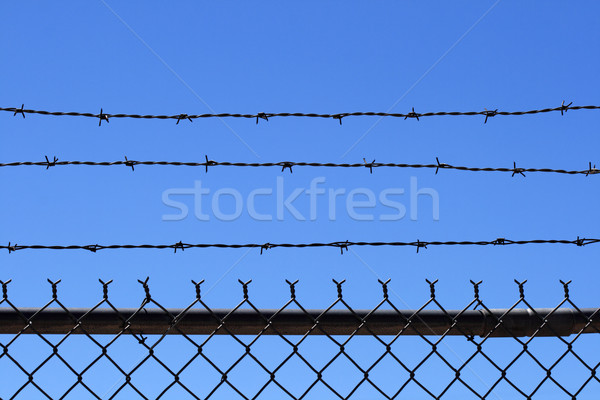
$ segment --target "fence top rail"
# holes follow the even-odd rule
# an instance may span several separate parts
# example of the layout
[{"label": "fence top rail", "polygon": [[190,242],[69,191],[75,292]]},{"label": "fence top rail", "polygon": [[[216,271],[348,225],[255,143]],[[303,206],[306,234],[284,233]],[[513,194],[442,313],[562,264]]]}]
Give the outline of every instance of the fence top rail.
[{"label": "fence top rail", "polygon": [[408,310],[386,309],[370,310],[334,309],[330,310],[300,309],[256,309],[156,308],[123,308],[119,309],[105,308],[44,308],[0,308],[0,334],[109,334],[114,335],[124,332],[141,334],[256,335],[351,335],[436,335],[510,337],[539,336],[567,336],[579,333],[597,333],[600,329],[600,308],[577,309],[567,308],[448,310]]}]

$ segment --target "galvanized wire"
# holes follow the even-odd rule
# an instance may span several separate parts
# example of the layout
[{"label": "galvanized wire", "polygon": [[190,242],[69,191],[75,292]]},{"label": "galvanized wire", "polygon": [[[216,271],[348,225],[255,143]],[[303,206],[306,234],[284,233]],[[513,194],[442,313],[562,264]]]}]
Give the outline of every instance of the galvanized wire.
[{"label": "galvanized wire", "polygon": [[545,168],[527,168],[517,167],[515,161],[512,168],[500,167],[475,167],[457,166],[445,163],[441,163],[436,156],[436,164],[379,163],[373,161],[368,163],[365,158],[362,163],[330,163],[285,161],[256,163],[214,161],[205,156],[205,162],[157,161],[145,161],[125,159],[117,161],[61,161],[55,156],[51,160],[46,156],[44,161],[24,161],[4,163],[0,163],[0,167],[41,166],[47,169],[51,167],[72,165],[77,166],[125,166],[135,170],[135,166],[143,165],[148,166],[173,166],[204,167],[208,173],[208,167],[219,166],[248,167],[281,167],[282,172],[289,168],[291,174],[293,167],[318,167],[341,168],[368,168],[372,174],[374,168],[398,168],[435,169],[436,174],[442,169],[476,172],[498,172],[511,173],[513,177],[517,174],[524,176],[526,172],[554,173],[572,175],[590,175],[599,174],[600,170],[590,162],[586,170],[572,170]]},{"label": "galvanized wire", "polygon": [[564,244],[575,245],[579,247],[600,243],[600,239],[582,238],[578,237],[574,240],[558,239],[512,240],[504,238],[499,238],[489,241],[423,241],[419,240],[411,242],[396,241],[390,242],[370,242],[362,241],[352,242],[348,241],[305,243],[257,243],[235,244],[207,243],[194,244],[179,242],[172,244],[121,244],[103,245],[99,244],[85,245],[20,245],[16,244],[0,245],[0,249],[6,249],[10,253],[22,250],[87,250],[95,253],[101,250],[126,249],[173,249],[175,254],[179,250],[194,248],[259,248],[261,253],[265,250],[276,248],[306,248],[331,247],[340,249],[342,255],[351,246],[368,246],[379,247],[383,246],[402,247],[415,247],[418,253],[420,249],[425,249],[429,246],[496,246],[542,244]]},{"label": "galvanized wire", "polygon": [[[600,309],[584,312],[572,300],[568,282],[560,281],[563,297],[553,308],[534,308],[525,295],[525,282],[515,281],[518,294],[510,307],[493,312],[480,295],[481,282],[473,282],[473,297],[460,309],[451,311],[444,307],[436,291],[437,281],[427,281],[429,297],[417,310],[401,310],[393,302],[388,281],[380,281],[383,295],[372,309],[359,310],[351,306],[343,291],[344,281],[335,281],[334,302],[319,310],[305,310],[296,292],[298,281],[288,282],[291,296],[278,309],[260,310],[250,299],[250,281],[240,281],[242,296],[235,307],[225,310],[208,306],[201,294],[201,282],[192,281],[195,294],[190,304],[175,313],[165,307],[152,296],[147,278],[139,281],[143,289],[141,305],[135,309],[118,309],[109,298],[109,282],[101,281],[102,299],[82,315],[81,309],[67,307],[58,298],[58,281],[51,281],[51,299],[42,307],[34,309],[18,307],[8,296],[8,281],[1,281],[0,311],[13,315],[14,336],[0,335],[0,360],[14,390],[10,392],[8,379],[0,387],[0,397],[30,399],[32,394],[45,398],[81,398],[82,393],[97,399],[125,396],[145,399],[188,396],[195,399],[236,398],[250,399],[273,398],[273,390],[282,398],[298,400],[317,395],[343,399],[360,398],[456,398],[456,389],[466,392],[459,398],[485,399],[508,393],[508,398],[539,399],[548,398],[549,389],[555,399],[593,399],[597,396],[600,332],[597,327]],[[95,329],[86,320],[100,309],[121,320],[121,326],[105,340],[89,331]],[[312,322],[301,335],[289,335],[279,331],[278,316],[291,311]],[[474,335],[465,330],[464,318],[473,308],[494,318],[482,335]],[[551,321],[566,308],[584,322],[578,328],[567,333],[553,332]],[[211,316],[209,334],[190,334],[185,322],[196,310]],[[326,322],[331,315],[341,311],[354,318],[346,334],[333,333]],[[383,311],[394,315],[400,327],[391,334],[380,334],[372,320]],[[250,334],[234,334],[237,313],[252,315],[258,330]],[[53,322],[43,316],[49,313],[72,322],[67,335],[49,335]],[[138,320],[149,315],[160,315],[155,324],[164,328],[156,333],[139,332]],[[94,376],[100,373],[119,376],[108,392],[95,387]],[[422,323],[427,312],[434,312],[445,318],[445,330]],[[527,334],[510,322],[511,314],[527,311]],[[34,351],[20,352],[19,345],[30,337],[38,340]],[[365,346],[363,339],[368,339],[369,356],[357,355],[355,342]],[[66,348],[75,335],[86,340],[69,353]],[[138,351],[138,359],[118,358],[128,347]],[[452,348],[452,336],[462,337],[464,344],[456,352]],[[278,340],[277,345],[264,352],[266,335]],[[52,385],[41,377],[52,368]],[[310,336],[322,339],[318,347],[311,347]],[[183,338],[184,344],[168,344],[173,337]],[[150,376],[144,375],[143,368],[159,368]],[[226,353],[237,353],[232,360],[224,361]],[[410,344],[428,349],[422,355]],[[182,357],[184,362],[173,362],[173,353]],[[329,346],[335,349],[331,355],[322,351]],[[242,369],[245,380],[235,379]],[[381,384],[382,369],[388,382]],[[226,344],[216,336],[231,338]],[[251,381],[257,383],[252,390],[246,384]],[[552,342],[544,341],[541,336],[551,336]],[[190,371],[202,367],[202,375]],[[290,367],[294,382],[284,379],[290,376]],[[504,339],[494,337],[501,331]],[[323,357],[315,357],[315,352],[323,353]]]},{"label": "galvanized wire", "polygon": [[557,107],[519,111],[497,111],[499,109],[478,111],[447,111],[418,113],[413,109],[407,113],[373,112],[347,112],[331,114],[327,113],[313,113],[291,112],[271,113],[263,112],[252,114],[230,113],[183,114],[169,115],[106,113],[101,108],[100,113],[52,111],[29,109],[24,109],[24,104],[19,107],[0,107],[0,111],[12,112],[14,116],[20,115],[24,118],[26,114],[36,114],[50,116],[76,116],[94,118],[99,120],[99,126],[103,121],[108,122],[114,118],[153,119],[165,119],[176,120],[177,125],[181,121],[208,118],[236,118],[255,119],[257,124],[261,118],[267,122],[269,118],[280,117],[300,117],[334,119],[342,123],[342,119],[348,117],[358,117],[369,116],[390,117],[407,119],[409,118],[418,120],[423,117],[442,116],[485,116],[484,124],[490,118],[498,115],[509,116],[516,116],[555,112],[561,112],[561,115],[570,110],[598,110],[600,106],[593,105],[573,106],[572,102],[566,105],[564,101]]}]

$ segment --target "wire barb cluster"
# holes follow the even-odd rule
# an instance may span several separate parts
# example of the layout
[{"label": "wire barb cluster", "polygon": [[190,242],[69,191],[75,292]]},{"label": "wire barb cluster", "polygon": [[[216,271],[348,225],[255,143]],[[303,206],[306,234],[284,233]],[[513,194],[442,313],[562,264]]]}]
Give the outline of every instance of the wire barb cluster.
[{"label": "wire barb cluster", "polygon": [[204,167],[208,173],[208,167],[219,166],[246,167],[281,167],[281,173],[288,169],[293,174],[292,167],[318,167],[341,168],[367,168],[373,174],[373,168],[401,168],[424,169],[435,169],[435,175],[442,169],[475,172],[498,172],[511,173],[513,177],[518,174],[524,177],[526,172],[554,173],[572,175],[591,175],[600,174],[600,170],[589,161],[587,170],[572,170],[545,168],[527,168],[517,167],[515,161],[512,168],[504,167],[476,167],[458,166],[440,162],[437,156],[435,164],[380,163],[375,160],[368,162],[363,157],[363,163],[331,163],[309,162],[296,162],[288,161],[255,163],[216,161],[205,156],[205,162],[159,161],[150,161],[130,160],[125,155],[124,160],[112,161],[60,161],[56,156],[50,161],[47,155],[44,161],[25,161],[5,163],[0,163],[0,167],[41,166],[47,168],[59,166],[124,166],[129,167],[134,171],[134,167],[139,165],[152,166],[173,166]]},{"label": "wire barb cluster", "polygon": [[352,246],[368,246],[379,247],[383,246],[402,247],[415,247],[417,252],[421,249],[427,249],[427,246],[481,246],[545,244],[571,244],[580,247],[600,243],[600,239],[582,238],[578,236],[576,240],[559,239],[510,240],[505,238],[499,238],[489,241],[424,241],[404,242],[400,241],[388,242],[368,242],[362,241],[352,242],[348,241],[304,243],[272,243],[268,242],[263,244],[256,243],[236,244],[206,243],[193,244],[180,241],[174,244],[141,244],[135,245],[129,244],[123,245],[119,244],[105,245],[96,244],[92,245],[20,245],[8,243],[8,245],[0,245],[0,249],[7,249],[9,253],[21,250],[87,250],[95,253],[100,250],[127,249],[173,249],[175,254],[178,248],[182,251],[192,248],[255,248],[260,249],[260,255],[265,250],[276,248],[307,248],[328,247],[339,248],[342,254]]},{"label": "wire barb cluster", "polygon": [[349,112],[332,114],[322,113],[310,113],[292,112],[272,113],[260,112],[255,114],[223,113],[190,114],[182,113],[173,115],[131,114],[120,113],[116,114],[104,113],[102,108],[98,114],[86,112],[72,112],[25,109],[23,103],[20,108],[12,107],[0,107],[0,111],[12,112],[15,117],[18,113],[25,118],[25,114],[36,114],[50,116],[73,116],[97,118],[101,127],[102,121],[109,122],[109,118],[157,119],[168,119],[175,120],[177,126],[181,120],[187,120],[191,122],[195,119],[212,118],[234,118],[255,119],[257,125],[260,119],[267,121],[271,118],[278,117],[298,117],[321,118],[338,120],[341,126],[342,119],[348,117],[359,117],[370,116],[389,117],[418,120],[423,117],[444,116],[485,116],[484,124],[488,122],[488,118],[499,115],[508,116],[516,116],[555,112],[560,112],[562,116],[569,110],[598,110],[600,106],[593,105],[573,106],[571,101],[568,105],[563,101],[559,107],[555,107],[518,111],[497,111],[499,109],[478,111],[446,111],[417,113],[413,106],[411,111],[407,113],[373,112]]},{"label": "wire barb cluster", "polygon": [[[109,298],[109,285],[113,282],[100,280],[102,299],[90,309],[70,308],[61,303],[58,293],[60,280],[50,281],[51,299],[41,308],[20,308],[8,298],[8,281],[1,281],[0,323],[0,362],[3,366],[3,383],[0,387],[0,397],[13,399],[37,397],[52,399],[91,397],[96,399],[131,398],[240,398],[244,399],[281,398],[297,400],[312,396],[346,399],[361,398],[422,398],[443,399],[455,397],[485,399],[495,396],[508,398],[543,399],[551,389],[556,399],[576,399],[593,398],[598,386],[600,309],[580,309],[571,299],[568,282],[559,281],[565,297],[553,308],[534,308],[525,295],[525,282],[516,281],[517,298],[508,309],[489,308],[480,295],[481,282],[471,281],[474,296],[460,309],[451,310],[443,306],[436,290],[437,280],[427,280],[429,298],[416,310],[400,310],[389,297],[396,296],[388,281],[380,281],[382,296],[371,309],[355,309],[344,294],[344,281],[333,280],[333,302],[325,308],[308,311],[298,300],[297,281],[289,281],[290,299],[277,309],[260,310],[250,298],[250,281],[240,281],[242,298],[231,310],[209,307],[201,293],[202,281],[192,281],[194,298],[186,308],[167,309],[152,295],[147,278],[138,280],[142,290],[142,304],[134,309],[117,308]],[[118,379],[108,390],[99,388],[97,377],[115,375]],[[227,352],[215,350],[213,342],[229,339]],[[485,317],[485,324],[476,330],[473,321]],[[68,343],[80,339],[74,352]],[[34,346],[23,352],[18,348],[30,343]],[[52,369],[52,383],[43,377]],[[154,370],[151,381],[146,374],[148,367]],[[503,337],[503,346],[497,347],[497,337]],[[543,341],[542,337],[553,337],[553,342]]]}]

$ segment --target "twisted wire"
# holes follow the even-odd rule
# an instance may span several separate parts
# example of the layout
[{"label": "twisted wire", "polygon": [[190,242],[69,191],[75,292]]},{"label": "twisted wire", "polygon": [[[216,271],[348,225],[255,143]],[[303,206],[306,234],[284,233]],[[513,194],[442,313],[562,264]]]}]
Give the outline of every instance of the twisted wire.
[{"label": "twisted wire", "polygon": [[500,172],[524,175],[527,172],[554,173],[572,175],[594,175],[600,173],[599,169],[589,161],[587,170],[571,170],[547,168],[520,168],[513,162],[513,168],[501,167],[476,167],[458,166],[442,163],[436,158],[436,164],[379,163],[375,162],[351,163],[294,162],[290,161],[254,163],[238,162],[225,162],[210,160],[206,156],[206,162],[156,161],[149,161],[129,160],[125,156],[125,160],[113,161],[60,161],[55,156],[52,161],[46,157],[46,161],[27,161],[4,163],[0,163],[0,167],[34,166],[49,167],[73,165],[78,166],[125,166],[133,168],[138,165],[153,166],[174,166],[205,167],[207,172],[209,166],[258,167],[281,167],[283,171],[288,168],[292,173],[292,167],[318,167],[341,168],[368,168],[372,174],[372,168],[402,168],[425,169],[435,169],[437,174],[440,169],[446,169],[475,172]]},{"label": "twisted wire", "polygon": [[303,243],[252,243],[238,244],[204,243],[195,244],[179,242],[172,244],[122,244],[102,245],[98,244],[86,245],[20,245],[16,244],[0,245],[0,249],[7,249],[10,253],[20,250],[87,250],[95,253],[100,250],[127,249],[173,249],[175,253],[179,250],[194,248],[256,248],[261,250],[261,255],[264,250],[275,248],[305,248],[328,247],[340,248],[342,254],[352,246],[367,246],[378,247],[382,246],[403,247],[415,247],[419,253],[419,249],[425,249],[429,246],[480,246],[544,244],[570,244],[578,246],[600,243],[600,239],[578,238],[574,240],[557,239],[510,240],[502,237],[491,241],[419,241],[405,242],[401,241],[385,242],[381,241],[373,242],[362,241],[354,242],[347,241]]},{"label": "twisted wire", "polygon": [[252,114],[232,113],[179,114],[173,115],[136,114],[114,113],[116,114],[106,113],[101,109],[100,113],[54,111],[26,109],[23,104],[20,108],[14,107],[0,107],[0,111],[12,112],[14,116],[19,115],[25,117],[25,114],[34,114],[50,116],[75,116],[99,119],[99,125],[104,121],[108,122],[112,118],[155,119],[164,119],[176,120],[177,125],[182,120],[194,121],[194,119],[211,118],[234,118],[255,119],[257,124],[260,119],[267,121],[272,117],[300,117],[334,119],[339,120],[340,125],[344,117],[356,117],[371,116],[418,119],[422,117],[443,116],[485,116],[485,122],[490,118],[498,115],[509,116],[515,116],[557,112],[565,113],[570,110],[598,110],[600,106],[592,105],[575,106],[571,103],[567,104],[563,101],[562,105],[555,107],[518,111],[500,111],[496,110],[470,111],[446,111],[418,113],[413,110],[407,113],[373,112],[366,112],[362,111],[337,113],[333,114],[323,113],[286,112],[274,113],[261,112]]}]

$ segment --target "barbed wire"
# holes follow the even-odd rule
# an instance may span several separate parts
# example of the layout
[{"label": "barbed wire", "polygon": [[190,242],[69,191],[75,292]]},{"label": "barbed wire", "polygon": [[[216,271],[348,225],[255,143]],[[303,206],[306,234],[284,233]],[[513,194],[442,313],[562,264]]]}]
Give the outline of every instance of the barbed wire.
[{"label": "barbed wire", "polygon": [[23,103],[20,108],[14,107],[0,107],[0,111],[12,112],[14,116],[21,115],[24,119],[26,114],[34,114],[50,116],[74,116],[94,118],[98,119],[101,127],[102,121],[109,122],[111,118],[156,119],[165,119],[176,120],[176,125],[183,120],[187,120],[191,122],[195,119],[210,118],[234,118],[255,119],[257,124],[261,118],[267,122],[269,118],[280,117],[300,117],[334,119],[339,121],[342,125],[342,119],[348,117],[355,117],[372,116],[402,118],[406,119],[410,118],[418,120],[423,117],[442,116],[485,116],[484,124],[488,119],[499,115],[508,116],[516,116],[555,112],[560,111],[562,115],[570,110],[598,110],[600,106],[593,105],[573,106],[571,102],[566,105],[564,100],[559,107],[546,108],[521,111],[499,111],[499,109],[478,111],[455,111],[427,112],[421,113],[415,112],[414,107],[407,113],[371,112],[348,112],[331,114],[325,113],[315,113],[289,112],[273,113],[261,112],[253,114],[225,113],[187,114],[183,113],[174,115],[132,114],[117,113],[115,114],[105,113],[101,107],[100,113],[52,111],[29,109],[25,109]]},{"label": "barbed wire", "polygon": [[517,167],[513,161],[513,168],[497,167],[475,167],[457,166],[445,163],[441,163],[436,156],[436,164],[377,163],[374,159],[371,163],[363,159],[364,163],[330,163],[308,162],[295,162],[289,161],[256,163],[236,162],[222,162],[208,159],[205,155],[205,162],[157,161],[148,161],[130,160],[125,156],[125,160],[117,161],[61,161],[55,156],[51,160],[46,156],[44,161],[25,161],[5,163],[0,163],[0,167],[34,166],[50,167],[71,165],[80,166],[119,166],[123,165],[129,167],[134,171],[136,166],[140,165],[153,166],[174,166],[205,167],[205,171],[208,172],[208,167],[219,166],[248,167],[281,167],[282,172],[288,169],[292,173],[292,167],[320,167],[343,168],[368,168],[372,174],[374,168],[416,168],[435,169],[436,174],[442,169],[476,172],[504,172],[525,176],[525,172],[555,173],[573,175],[590,175],[599,174],[600,170],[589,161],[587,170],[570,170],[546,168],[525,168]]},{"label": "barbed wire", "polygon": [[264,250],[275,248],[306,248],[329,247],[339,248],[342,254],[352,246],[366,246],[379,247],[383,246],[402,247],[415,247],[418,253],[420,249],[427,249],[427,246],[491,246],[542,244],[570,244],[578,246],[600,243],[600,239],[582,238],[578,236],[576,240],[556,239],[512,240],[504,238],[499,238],[489,241],[423,241],[419,240],[411,242],[396,241],[392,242],[368,242],[364,241],[354,242],[349,241],[304,243],[254,243],[238,244],[204,243],[195,244],[179,242],[172,244],[129,244],[123,245],[119,244],[105,245],[96,244],[88,245],[20,245],[16,244],[0,245],[0,249],[6,249],[10,253],[20,250],[87,250],[95,253],[100,250],[127,249],[173,249],[175,254],[179,250],[194,248],[259,248],[262,255]]}]

